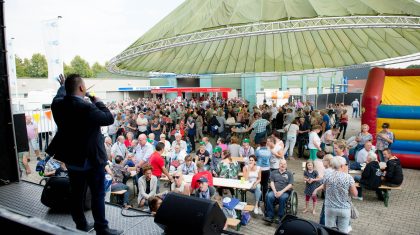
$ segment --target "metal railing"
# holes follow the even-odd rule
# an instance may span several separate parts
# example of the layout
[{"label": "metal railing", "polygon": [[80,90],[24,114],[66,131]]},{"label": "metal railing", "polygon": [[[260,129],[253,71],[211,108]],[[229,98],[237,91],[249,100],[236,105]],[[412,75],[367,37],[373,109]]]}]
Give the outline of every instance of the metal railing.
[{"label": "metal railing", "polygon": [[131,71],[118,68],[117,64],[136,57],[172,48],[207,42],[215,41],[234,38],[293,32],[321,30],[369,28],[407,28],[420,29],[420,17],[410,16],[348,16],[346,17],[323,17],[308,19],[291,20],[262,23],[258,23],[236,26],[229,26],[218,29],[191,33],[168,38],[151,42],[136,46],[125,51],[111,59],[107,68],[110,72],[134,76],[143,76],[147,74],[146,72]]}]

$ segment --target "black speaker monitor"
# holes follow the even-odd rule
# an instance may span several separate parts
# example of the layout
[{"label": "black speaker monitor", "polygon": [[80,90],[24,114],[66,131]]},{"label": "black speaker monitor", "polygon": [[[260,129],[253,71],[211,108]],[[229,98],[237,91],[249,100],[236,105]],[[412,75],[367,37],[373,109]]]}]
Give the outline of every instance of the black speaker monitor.
[{"label": "black speaker monitor", "polygon": [[336,229],[327,227],[312,221],[304,219],[291,215],[287,215],[283,217],[281,222],[274,235],[293,235],[297,234],[308,235],[345,235],[346,233],[341,232]]},{"label": "black speaker monitor", "polygon": [[169,193],[165,198],[157,212],[154,221],[164,230],[166,234],[192,234],[197,235],[201,234],[206,235],[221,234],[226,221],[226,217],[220,207],[214,201],[173,193]]}]

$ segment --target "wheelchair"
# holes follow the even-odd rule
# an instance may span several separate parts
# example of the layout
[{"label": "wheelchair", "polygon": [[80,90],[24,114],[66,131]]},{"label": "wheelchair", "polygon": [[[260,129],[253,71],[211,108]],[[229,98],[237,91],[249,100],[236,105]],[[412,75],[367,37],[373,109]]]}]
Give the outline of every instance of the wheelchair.
[{"label": "wheelchair", "polygon": [[297,215],[298,207],[298,198],[297,193],[293,190],[292,189],[286,203],[286,208],[285,215],[291,215],[295,216]]},{"label": "wheelchair", "polygon": [[[298,211],[298,196],[296,192],[293,189],[289,191],[289,196],[286,202],[284,215],[291,215],[296,216]],[[271,190],[272,189],[268,190],[267,194],[271,191]],[[278,205],[278,202],[276,202],[275,205]],[[280,217],[279,219],[281,219]]]}]

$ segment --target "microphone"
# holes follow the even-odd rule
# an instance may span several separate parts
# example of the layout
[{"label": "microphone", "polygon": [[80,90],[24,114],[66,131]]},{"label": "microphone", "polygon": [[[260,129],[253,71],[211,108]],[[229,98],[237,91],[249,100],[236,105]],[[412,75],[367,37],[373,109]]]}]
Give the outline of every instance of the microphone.
[{"label": "microphone", "polygon": [[89,98],[92,103],[95,102],[96,99],[95,94],[94,92],[86,92],[86,95],[85,96]]}]

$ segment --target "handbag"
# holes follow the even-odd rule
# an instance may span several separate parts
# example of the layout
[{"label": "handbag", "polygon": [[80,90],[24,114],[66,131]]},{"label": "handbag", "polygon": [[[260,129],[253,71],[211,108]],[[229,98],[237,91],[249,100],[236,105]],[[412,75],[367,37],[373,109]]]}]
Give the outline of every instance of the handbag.
[{"label": "handbag", "polygon": [[247,225],[249,222],[251,218],[250,212],[246,211],[243,211],[241,214],[241,225]]},{"label": "handbag", "polygon": [[351,208],[351,219],[357,219],[359,216],[359,212],[350,200]]},{"label": "handbag", "polygon": [[[61,211],[69,211],[71,203],[70,192],[70,182],[68,177],[53,176],[46,179],[46,183],[43,189],[41,196],[41,203],[46,206],[53,209]],[[89,188],[87,188],[84,205],[84,210],[90,210],[91,206],[91,193]]]}]

